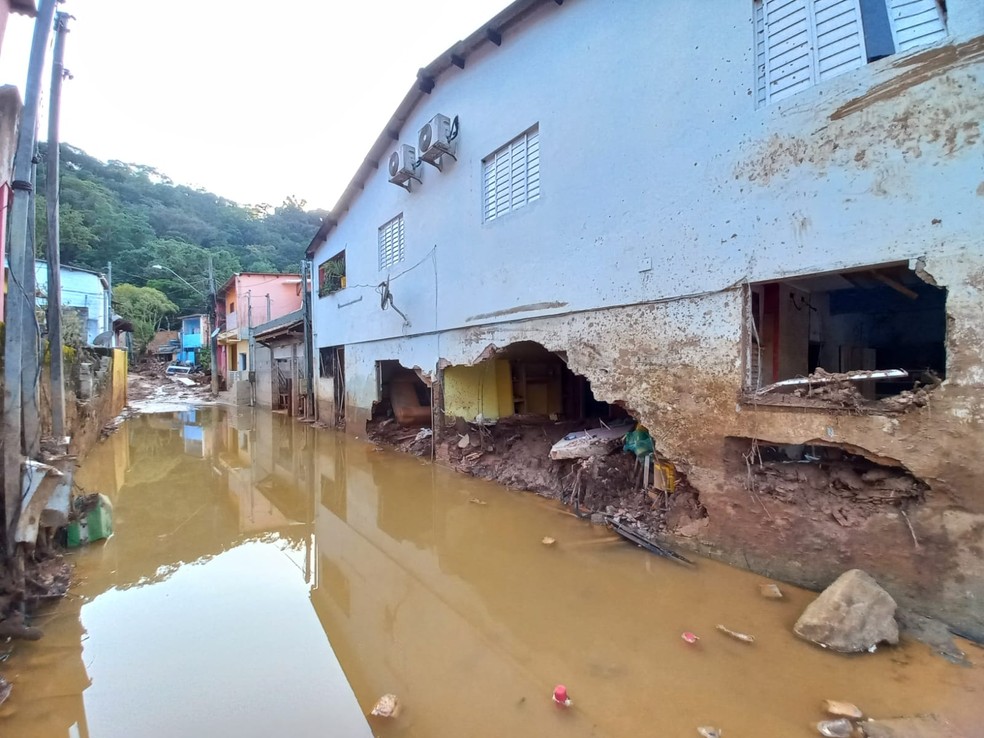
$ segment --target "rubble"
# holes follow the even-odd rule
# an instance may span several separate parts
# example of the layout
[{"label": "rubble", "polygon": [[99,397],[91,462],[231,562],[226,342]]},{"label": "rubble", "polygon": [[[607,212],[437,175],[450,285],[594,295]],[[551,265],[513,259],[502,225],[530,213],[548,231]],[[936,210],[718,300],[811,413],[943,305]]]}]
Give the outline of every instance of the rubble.
[{"label": "rubble", "polygon": [[833,700],[825,700],[823,704],[823,710],[827,713],[833,716],[857,720],[863,717],[862,711],[855,705],[851,703]]},{"label": "rubble", "polygon": [[373,716],[388,718],[393,718],[398,717],[401,707],[398,697],[393,694],[384,694],[375,704],[370,714]]},{"label": "rubble", "polygon": [[867,738],[964,738],[953,727],[936,715],[921,716],[883,720],[871,720],[861,724],[863,734]]},{"label": "rubble", "polygon": [[898,625],[894,617],[897,606],[895,600],[869,575],[858,568],[844,573],[809,605],[794,626],[794,632],[800,637],[827,648],[848,653],[874,650],[881,643],[897,644],[899,637]]},{"label": "rubble", "polygon": [[764,583],[759,585],[759,591],[762,596],[767,599],[783,599],[784,596],[780,588],[775,583]]}]

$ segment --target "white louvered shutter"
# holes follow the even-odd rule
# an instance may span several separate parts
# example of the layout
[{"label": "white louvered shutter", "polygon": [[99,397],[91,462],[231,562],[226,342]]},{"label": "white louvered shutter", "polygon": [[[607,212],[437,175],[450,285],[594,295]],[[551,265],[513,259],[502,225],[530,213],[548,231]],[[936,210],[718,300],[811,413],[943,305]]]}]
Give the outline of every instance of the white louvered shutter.
[{"label": "white louvered shutter", "polygon": [[767,61],[766,86],[767,101],[772,103],[812,86],[815,82],[814,62],[811,38],[811,24],[806,0],[765,0],[766,57]]},{"label": "white louvered shutter", "polygon": [[766,91],[766,71],[767,67],[765,21],[764,16],[764,6],[762,0],[755,0],[753,4],[754,24],[755,73],[756,87],[756,107],[763,107],[766,103],[767,96]]},{"label": "white louvered shutter", "polygon": [[483,219],[487,222],[538,199],[540,193],[538,129],[534,129],[518,137],[488,157],[483,162]]},{"label": "white louvered shutter", "polygon": [[819,82],[860,67],[867,63],[859,0],[813,0],[813,17],[815,29],[817,77]]},{"label": "white louvered shutter", "polygon": [[403,260],[405,255],[404,219],[401,214],[378,229],[379,269],[381,270]]},{"label": "white louvered shutter", "polygon": [[888,7],[897,53],[938,41],[946,37],[947,33],[942,11],[938,0],[888,0]]}]

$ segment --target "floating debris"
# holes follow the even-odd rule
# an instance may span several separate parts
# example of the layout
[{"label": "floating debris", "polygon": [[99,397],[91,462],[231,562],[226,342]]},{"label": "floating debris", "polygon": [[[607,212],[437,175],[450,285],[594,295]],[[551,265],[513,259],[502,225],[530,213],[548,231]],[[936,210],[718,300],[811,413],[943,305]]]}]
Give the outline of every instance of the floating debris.
[{"label": "floating debris", "polygon": [[558,684],[555,688],[553,692],[552,698],[555,703],[563,707],[569,707],[573,704],[568,695],[566,687],[562,684]]},{"label": "floating debris", "polygon": [[547,546],[551,546],[556,543],[556,539],[549,536],[545,536],[541,541],[541,543]]},{"label": "floating debris", "polygon": [[478,498],[470,498],[468,502],[479,505],[487,505],[487,502],[482,500]]},{"label": "floating debris", "polygon": [[759,585],[759,591],[762,596],[768,599],[782,599],[784,596],[780,588],[775,583],[765,583]]},{"label": "floating debris", "polygon": [[681,634],[681,638],[686,642],[690,644],[696,644],[700,639],[697,635],[688,631]]},{"label": "floating debris", "polygon": [[823,704],[823,710],[830,715],[852,719],[862,719],[863,713],[857,706],[852,703],[833,700],[825,700]]},{"label": "floating debris", "polygon": [[721,624],[716,625],[717,630],[737,640],[750,644],[755,643],[755,638],[754,636],[732,630]]},{"label": "floating debris", "polygon": [[829,738],[850,738],[854,731],[854,726],[852,722],[844,717],[839,719],[822,721],[816,724],[817,729],[820,734]]},{"label": "floating debris", "polygon": [[377,701],[370,714],[374,716],[389,718],[394,718],[398,716],[401,707],[397,696],[393,694],[385,694]]},{"label": "floating debris", "polygon": [[702,726],[697,728],[698,734],[704,738],[721,738],[723,731],[719,728],[708,726]]}]

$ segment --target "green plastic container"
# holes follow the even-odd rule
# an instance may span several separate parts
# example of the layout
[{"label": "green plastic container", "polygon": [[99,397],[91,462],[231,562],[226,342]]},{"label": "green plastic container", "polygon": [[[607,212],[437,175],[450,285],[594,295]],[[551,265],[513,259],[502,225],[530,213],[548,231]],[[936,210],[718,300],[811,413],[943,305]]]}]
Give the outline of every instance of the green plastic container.
[{"label": "green plastic container", "polygon": [[67,529],[67,547],[72,548],[107,538],[113,534],[113,510],[111,501],[104,495],[100,494],[98,502],[95,508],[81,515],[79,519],[70,523]]}]

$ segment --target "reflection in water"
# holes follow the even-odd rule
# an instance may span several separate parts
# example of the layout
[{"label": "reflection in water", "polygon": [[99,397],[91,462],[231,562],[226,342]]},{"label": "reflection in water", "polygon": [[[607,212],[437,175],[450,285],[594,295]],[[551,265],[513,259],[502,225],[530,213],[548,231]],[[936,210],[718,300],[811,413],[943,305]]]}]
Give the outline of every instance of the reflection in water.
[{"label": "reflection in water", "polygon": [[[78,568],[71,597],[41,617],[47,636],[37,644],[19,644],[4,669],[16,685],[0,734],[16,736],[348,736],[569,736],[694,735],[696,725],[718,725],[734,735],[812,737],[822,699],[849,699],[876,717],[936,711],[971,729],[984,682],[981,670],[953,667],[917,643],[849,660],[795,640],[789,629],[811,595],[791,589],[781,603],[758,598],[756,577],[705,561],[694,572],[649,556],[565,515],[550,502],[510,491],[268,413],[209,409],[134,418],[87,457],[78,479],[85,488],[107,492],[115,503],[115,537],[73,555]],[[400,719],[368,725],[365,718],[378,696],[396,692],[405,708]],[[718,622],[759,637],[754,647],[728,640],[713,630]],[[558,681],[567,684],[576,708],[565,713],[549,702]],[[678,638],[684,629],[704,636],[696,648]],[[553,548],[540,545],[544,534],[559,539]]]}]

